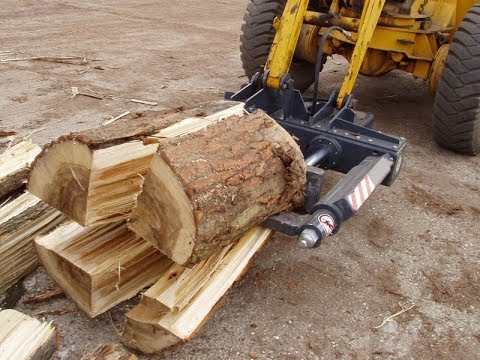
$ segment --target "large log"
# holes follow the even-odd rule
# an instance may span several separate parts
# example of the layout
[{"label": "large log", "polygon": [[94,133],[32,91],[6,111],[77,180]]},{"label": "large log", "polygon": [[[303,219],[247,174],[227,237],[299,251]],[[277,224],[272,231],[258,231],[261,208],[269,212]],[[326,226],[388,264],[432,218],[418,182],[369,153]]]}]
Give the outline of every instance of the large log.
[{"label": "large log", "polygon": [[[237,103],[226,101],[202,104],[193,109],[174,112],[150,112],[134,115],[106,126],[61,137],[45,147],[32,166],[29,182],[29,190],[46,202],[64,213],[83,226],[91,226],[126,219],[135,203],[143,181],[143,176],[149,167],[151,159],[157,148],[157,144],[144,144],[143,139],[186,118],[206,116],[231,107]],[[237,106],[237,112],[242,111],[241,107]]]},{"label": "large log", "polygon": [[129,230],[124,222],[118,222],[85,229],[76,223],[70,222],[48,234],[35,240],[37,250],[41,262],[51,277],[78,306],[82,310],[90,317],[94,317],[108,310],[119,303],[136,295],[145,287],[151,285],[161,277],[165,270],[172,265],[171,261],[148,243]]},{"label": "large log", "polygon": [[45,203],[35,196],[27,192],[4,205],[0,209],[0,293],[5,291],[38,266],[38,260],[33,241],[38,236],[48,233],[65,220],[65,216]]},{"label": "large log", "polygon": [[148,354],[155,353],[189,339],[198,332],[218,305],[220,300],[237,279],[246,271],[253,256],[265,243],[272,233],[272,230],[256,227],[243,236],[241,240],[214,257],[197,265],[192,269],[186,269],[174,264],[161,279],[144,294],[139,304],[127,314],[127,318],[122,333],[122,340],[126,346]]},{"label": "large log", "polygon": [[24,185],[27,180],[29,172],[29,167],[41,151],[40,147],[28,141],[22,141],[0,154],[0,199]]},{"label": "large log", "polygon": [[[204,129],[191,132],[187,129],[196,125],[194,119],[176,134],[161,132],[148,140],[159,142],[159,148],[152,161],[150,169],[145,178],[143,189],[131,214],[129,225],[136,233],[159,249],[178,264],[190,266],[210,256],[216,251],[236,240],[250,229],[276,213],[302,204],[306,179],[306,170],[302,153],[292,137],[272,119],[263,112],[259,111],[249,115],[228,117],[211,124]],[[182,123],[173,126],[179,128]]]},{"label": "large log", "polygon": [[15,310],[8,309],[0,312],[0,359],[37,360],[49,360],[56,349],[57,333],[55,327],[50,323],[43,323],[34,318],[21,313]]}]

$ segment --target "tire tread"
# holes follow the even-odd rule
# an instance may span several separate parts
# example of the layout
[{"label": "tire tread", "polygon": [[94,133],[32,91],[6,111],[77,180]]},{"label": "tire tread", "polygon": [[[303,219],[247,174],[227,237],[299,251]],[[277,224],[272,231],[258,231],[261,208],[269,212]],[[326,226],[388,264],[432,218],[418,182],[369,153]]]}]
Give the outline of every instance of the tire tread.
[{"label": "tire tread", "polygon": [[480,152],[480,4],[475,4],[465,16],[456,33],[449,50],[441,76],[435,98],[433,110],[434,138],[441,146],[464,154],[475,155]]},{"label": "tire tread", "polygon": [[[251,0],[243,18],[244,22],[241,28],[242,33],[240,37],[240,48],[242,65],[246,75],[250,78],[256,73],[261,70],[267,60],[275,35],[275,31],[273,27],[273,20],[277,17],[281,17],[284,8],[287,0]],[[314,65],[294,59],[290,69],[290,74],[294,81],[295,87],[301,91],[308,89],[314,81]]]}]

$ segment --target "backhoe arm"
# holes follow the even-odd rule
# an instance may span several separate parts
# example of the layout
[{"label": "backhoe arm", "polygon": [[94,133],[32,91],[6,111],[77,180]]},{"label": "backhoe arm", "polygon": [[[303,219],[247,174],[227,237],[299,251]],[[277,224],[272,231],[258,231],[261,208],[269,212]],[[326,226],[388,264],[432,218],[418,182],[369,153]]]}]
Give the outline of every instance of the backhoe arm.
[{"label": "backhoe arm", "polygon": [[[282,84],[282,77],[289,72],[306,14],[309,2],[308,0],[288,0],[283,13],[281,19],[276,18],[273,25],[276,30],[275,37],[264,70],[267,77],[266,82],[267,87],[271,89],[279,89]],[[364,4],[357,38],[347,75],[344,80],[338,95],[337,102],[337,108],[341,108],[346,97],[351,94],[367,51],[370,42],[384,6],[386,0],[366,0]]]},{"label": "backhoe arm", "polygon": [[364,3],[361,19],[359,27],[358,36],[351,59],[348,71],[338,95],[337,102],[337,108],[341,108],[347,95],[351,94],[367,51],[375,29],[381,14],[385,1],[386,0],[366,0]]}]

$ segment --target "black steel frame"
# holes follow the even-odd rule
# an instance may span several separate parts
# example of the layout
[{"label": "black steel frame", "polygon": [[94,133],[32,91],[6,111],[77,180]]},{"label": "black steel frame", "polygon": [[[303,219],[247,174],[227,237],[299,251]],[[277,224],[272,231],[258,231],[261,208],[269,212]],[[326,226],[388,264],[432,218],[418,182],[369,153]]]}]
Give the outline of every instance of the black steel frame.
[{"label": "black steel frame", "polygon": [[[396,180],[400,172],[405,144],[405,139],[373,130],[373,115],[354,110],[356,100],[350,94],[341,109],[336,109],[337,92],[333,92],[327,100],[320,100],[314,104],[312,99],[302,97],[301,93],[293,87],[293,81],[286,75],[283,80],[280,90],[269,89],[265,84],[266,74],[257,73],[239,92],[226,94],[226,99],[244,102],[246,111],[251,112],[260,109],[272,117],[296,139],[309,167],[306,197],[306,216],[295,213],[282,213],[274,216],[266,222],[266,225],[289,235],[300,235],[302,245],[309,241],[308,247],[317,246],[323,238],[337,231],[342,222],[354,215],[355,211],[348,200],[349,196],[366,176],[376,179],[378,184],[389,186]],[[329,193],[318,201],[318,195],[323,181],[323,173],[312,167],[332,170],[347,174]],[[318,219],[333,217],[335,224],[335,231],[326,231]],[[307,229],[314,232],[314,239],[307,240]]]}]

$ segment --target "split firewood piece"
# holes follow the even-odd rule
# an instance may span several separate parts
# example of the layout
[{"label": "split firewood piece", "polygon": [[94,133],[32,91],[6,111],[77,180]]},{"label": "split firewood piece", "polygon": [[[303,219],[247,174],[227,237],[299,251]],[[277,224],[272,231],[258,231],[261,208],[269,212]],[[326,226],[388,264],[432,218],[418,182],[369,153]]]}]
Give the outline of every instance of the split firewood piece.
[{"label": "split firewood piece", "polygon": [[138,360],[137,356],[128,352],[119,344],[111,343],[105,344],[100,345],[89,354],[82,357],[81,360]]},{"label": "split firewood piece", "polygon": [[41,151],[41,148],[29,141],[22,141],[0,154],[0,198],[1,198],[16,190],[26,183],[29,172],[29,167]]},{"label": "split firewood piece", "polygon": [[189,304],[191,300],[209,280],[212,274],[224,263],[226,254],[230,251],[233,245],[229,245],[207,259],[200,262],[192,268],[188,268],[175,264],[150,288],[143,294],[142,304],[147,305],[150,309],[155,309],[159,312],[170,311],[177,313],[182,310]]},{"label": "split firewood piece", "polygon": [[250,115],[230,117],[210,125],[205,129],[191,133],[178,132],[182,135],[159,139],[159,149],[152,161],[151,167],[145,178],[142,191],[137,200],[137,205],[131,213],[129,227],[146,240],[150,242],[178,264],[190,266],[210,256],[221,248],[233,242],[253,227],[275,213],[302,205],[306,178],[306,169],[302,153],[292,137],[266,113],[259,111]]},{"label": "split firewood piece", "polygon": [[[152,158],[157,149],[158,144],[144,144],[143,139],[186,118],[206,116],[233,106],[238,103],[227,101],[219,101],[200,105],[192,109],[174,112],[150,112],[127,116],[109,125],[94,129],[61,137],[45,147],[33,165],[29,181],[29,190],[49,204],[61,211],[83,226],[92,226],[128,218],[131,210],[135,203],[143,181],[143,175],[147,172]],[[244,110],[237,106],[237,112]]]},{"label": "split firewood piece", "polygon": [[38,265],[38,260],[33,241],[36,237],[48,233],[67,219],[64,215],[51,207],[32,194],[27,192],[4,205],[0,209],[0,293],[4,292],[11,286],[34,270]]},{"label": "split firewood piece", "polygon": [[[166,284],[166,277],[161,278],[142,298],[139,304],[127,314],[127,319],[122,332],[122,340],[126,346],[148,354],[154,353],[189,339],[195,334],[208,319],[222,297],[233,284],[246,270],[253,256],[264,244],[273,232],[268,229],[256,227],[243,236],[240,241],[210,263],[213,269],[203,272],[204,276],[199,277],[194,267],[186,277],[179,276],[175,273],[179,268],[175,264],[168,273],[177,280]],[[177,299],[171,304],[182,304],[174,311],[169,311],[163,299],[171,297],[171,288],[177,291]],[[183,304],[182,300],[188,298],[188,304]],[[195,289],[195,291],[186,290],[187,288]],[[184,284],[190,284],[184,288]]]},{"label": "split firewood piece", "polygon": [[55,327],[50,323],[43,323],[36,319],[14,310],[9,309],[0,311],[0,359],[33,360],[37,360],[50,359],[56,349],[57,335]]},{"label": "split firewood piece", "polygon": [[43,237],[37,238],[35,242],[39,257],[42,264],[52,278],[77,305],[82,310],[90,317],[94,317],[108,310],[119,303],[136,295],[145,287],[150,285],[157,281],[172,264],[170,260],[145,241],[129,230],[124,222],[118,222],[90,228],[84,228],[75,223],[70,222]]}]

